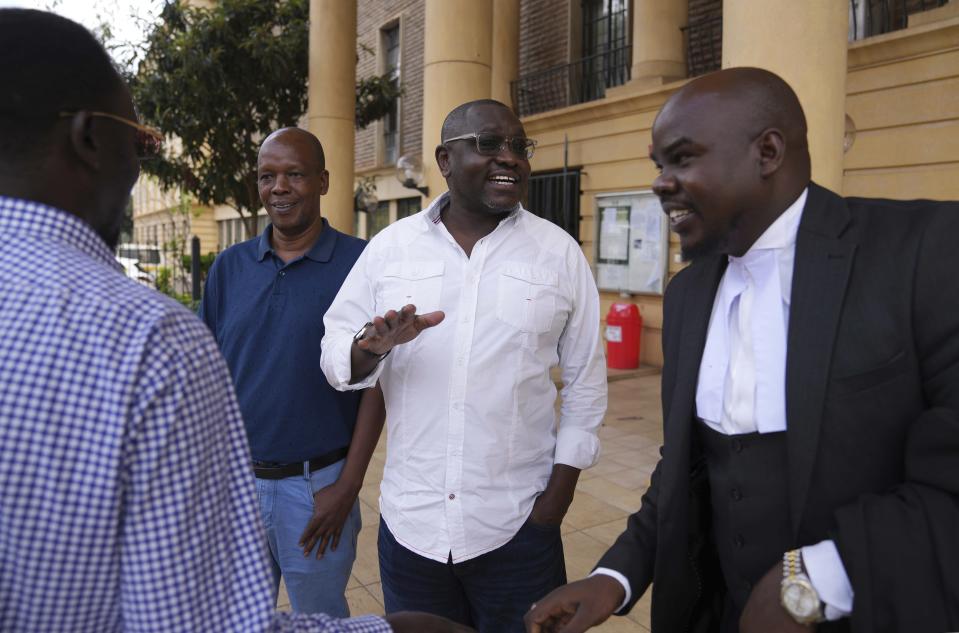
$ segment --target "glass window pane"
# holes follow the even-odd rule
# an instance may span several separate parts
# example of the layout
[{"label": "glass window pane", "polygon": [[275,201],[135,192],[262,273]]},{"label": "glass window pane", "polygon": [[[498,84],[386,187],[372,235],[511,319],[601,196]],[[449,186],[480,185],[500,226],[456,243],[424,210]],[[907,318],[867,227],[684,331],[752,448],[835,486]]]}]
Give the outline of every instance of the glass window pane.
[{"label": "glass window pane", "polygon": [[[394,85],[398,85],[400,81],[400,49],[399,24],[381,31],[384,69],[384,73],[392,77]],[[392,164],[396,162],[399,153],[398,142],[399,138],[398,103],[395,99],[389,111],[382,121],[383,147],[383,164]]]},{"label": "glass window pane", "polygon": [[417,213],[421,210],[421,199],[418,197],[413,197],[411,198],[401,199],[397,201],[397,219],[401,219]]},{"label": "glass window pane", "polygon": [[389,224],[389,209],[390,205],[389,201],[380,201],[377,206],[376,210],[369,214],[368,223],[368,238],[372,238],[377,233]]}]

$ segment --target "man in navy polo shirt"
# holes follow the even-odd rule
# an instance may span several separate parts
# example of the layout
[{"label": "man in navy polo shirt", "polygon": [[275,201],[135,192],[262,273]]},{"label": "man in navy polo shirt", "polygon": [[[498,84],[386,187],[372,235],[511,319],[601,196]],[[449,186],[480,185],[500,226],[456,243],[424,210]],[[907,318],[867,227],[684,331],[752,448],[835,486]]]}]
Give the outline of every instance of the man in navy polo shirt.
[{"label": "man in navy polo shirt", "polygon": [[260,146],[257,164],[258,193],[272,223],[257,237],[229,248],[218,256],[208,275],[200,315],[213,332],[230,368],[252,450],[258,495],[272,555],[274,593],[282,576],[295,612],[348,616],[349,612],[344,593],[354,560],[360,518],[357,495],[385,417],[382,395],[378,387],[359,393],[339,392],[330,387],[319,368],[324,315],[366,242],[334,230],[320,214],[320,199],[328,190],[329,176],[321,143],[312,133],[296,128],[285,128],[272,133]]}]

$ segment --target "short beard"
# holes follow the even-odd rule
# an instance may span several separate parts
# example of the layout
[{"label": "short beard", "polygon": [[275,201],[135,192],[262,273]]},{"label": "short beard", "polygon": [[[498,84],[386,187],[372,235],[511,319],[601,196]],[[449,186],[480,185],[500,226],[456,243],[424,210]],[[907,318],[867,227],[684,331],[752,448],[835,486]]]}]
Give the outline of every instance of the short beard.
[{"label": "short beard", "polygon": [[518,202],[511,207],[500,207],[495,205],[491,202],[486,199],[482,200],[482,205],[492,213],[498,215],[503,215],[511,213],[517,210],[521,207],[521,203]]},{"label": "short beard", "polygon": [[725,236],[709,236],[699,243],[689,248],[681,248],[681,257],[684,262],[690,262],[702,257],[713,255],[722,252],[727,240]]}]

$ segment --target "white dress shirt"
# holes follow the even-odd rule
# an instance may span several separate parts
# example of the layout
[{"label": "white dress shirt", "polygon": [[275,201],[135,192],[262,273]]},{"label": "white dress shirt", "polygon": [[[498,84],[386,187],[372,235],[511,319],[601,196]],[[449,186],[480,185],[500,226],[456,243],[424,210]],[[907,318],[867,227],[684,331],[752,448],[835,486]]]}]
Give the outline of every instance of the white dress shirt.
[{"label": "white dress shirt", "polygon": [[[585,469],[594,464],[599,454],[598,429],[606,409],[607,393],[597,288],[579,245],[559,227],[520,208],[505,218],[466,255],[443,225],[439,214],[448,197],[445,193],[424,211],[388,226],[368,244],[324,317],[321,366],[330,384],[341,390],[369,387],[379,379],[387,407],[387,457],[381,489],[380,512],[394,536],[404,547],[432,560],[461,562],[502,546],[517,533],[530,514],[536,496],[546,488],[554,463]],[[413,303],[420,314],[442,309],[446,320],[399,346],[363,381],[351,385],[350,349],[355,332],[374,316]],[[558,419],[555,407],[556,389],[548,371],[558,363],[564,385]]]},{"label": "white dress shirt", "polygon": [[[775,220],[742,257],[729,257],[729,264],[717,290],[700,367],[696,398],[697,415],[710,427],[723,434],[768,433],[786,431],[785,389],[786,345],[797,232],[807,195],[808,189]],[[833,540],[828,540],[802,548],[803,562],[812,583],[826,606],[826,619],[836,619],[851,614],[853,591]],[[628,581],[619,573],[599,567],[595,572],[613,576],[626,588],[626,605],[631,595]]]}]

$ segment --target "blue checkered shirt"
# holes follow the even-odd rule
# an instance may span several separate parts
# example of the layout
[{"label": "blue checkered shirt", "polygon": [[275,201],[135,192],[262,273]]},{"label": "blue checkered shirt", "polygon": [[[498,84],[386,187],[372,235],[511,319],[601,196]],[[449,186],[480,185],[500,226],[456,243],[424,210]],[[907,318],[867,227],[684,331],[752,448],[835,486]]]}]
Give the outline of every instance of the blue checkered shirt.
[{"label": "blue checkered shirt", "polygon": [[121,275],[109,248],[86,223],[63,211],[27,201],[0,197],[0,582],[0,631],[283,631],[370,632],[391,630],[384,620],[371,616],[349,620],[275,612],[246,436],[227,370],[208,329],[193,315],[173,301]]}]

